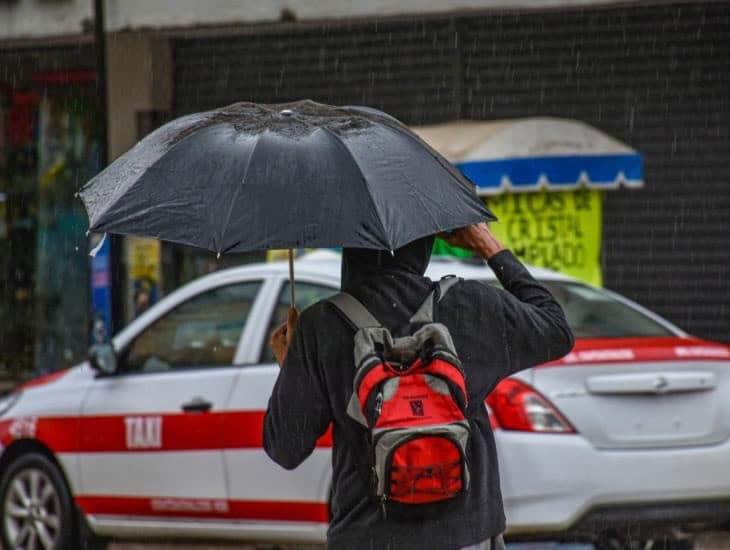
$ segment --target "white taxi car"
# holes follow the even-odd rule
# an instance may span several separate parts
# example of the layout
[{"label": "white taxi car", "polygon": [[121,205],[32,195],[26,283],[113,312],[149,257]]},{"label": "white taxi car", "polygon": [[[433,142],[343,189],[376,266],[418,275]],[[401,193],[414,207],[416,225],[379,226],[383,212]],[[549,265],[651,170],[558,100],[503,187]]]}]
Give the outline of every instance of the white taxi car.
[{"label": "white taxi car", "polygon": [[[104,356],[105,347],[96,351],[93,361],[31,381],[0,401],[0,532],[6,548],[56,550],[103,547],[103,539],[144,538],[324,542],[330,489],[330,436],[324,436],[310,458],[295,471],[285,471],[268,459],[262,447],[262,419],[278,370],[265,343],[268,333],[284,318],[289,298],[286,264],[258,264],[212,273],[172,293],[125,328],[113,340],[114,357]],[[556,273],[535,269],[532,273],[549,287],[563,306],[578,339],[574,351],[560,361],[530,369],[502,382],[488,399],[497,440],[509,534],[515,537],[554,536],[596,537],[629,521],[639,537],[649,540],[669,526],[674,532],[730,520],[730,349],[688,336],[665,320],[615,294],[590,287]],[[325,254],[296,262],[298,306],[304,307],[337,291],[340,259]],[[488,267],[451,261],[433,261],[428,274],[434,279],[453,273],[466,278],[496,281]]]}]

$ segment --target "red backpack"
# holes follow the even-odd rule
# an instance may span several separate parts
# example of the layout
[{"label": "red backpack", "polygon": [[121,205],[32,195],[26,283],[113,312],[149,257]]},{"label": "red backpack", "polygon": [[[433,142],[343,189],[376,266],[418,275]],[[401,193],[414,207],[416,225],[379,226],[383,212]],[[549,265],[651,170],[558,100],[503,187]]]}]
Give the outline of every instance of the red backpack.
[{"label": "red backpack", "polygon": [[452,499],[469,488],[469,471],[466,457],[471,428],[465,417],[467,398],[464,374],[448,330],[445,326],[434,321],[434,310],[449,288],[460,280],[455,277],[448,277],[441,280],[410,320],[408,335],[396,338],[374,318],[366,308],[352,296],[341,292],[329,299],[342,313],[356,331],[354,339],[354,356],[356,368],[352,395],[348,407],[348,415],[370,430],[372,468],[376,495],[385,508],[385,502],[400,503],[408,508]]}]

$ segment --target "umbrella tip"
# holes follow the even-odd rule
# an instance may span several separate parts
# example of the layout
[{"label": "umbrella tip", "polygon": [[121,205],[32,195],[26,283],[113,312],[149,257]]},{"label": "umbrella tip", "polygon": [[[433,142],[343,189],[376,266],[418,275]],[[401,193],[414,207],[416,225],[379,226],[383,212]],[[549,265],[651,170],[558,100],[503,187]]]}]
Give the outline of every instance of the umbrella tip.
[{"label": "umbrella tip", "polygon": [[217,259],[220,259],[221,253],[219,252],[217,252]]},{"label": "umbrella tip", "polygon": [[103,246],[106,239],[107,235],[108,234],[104,233],[101,238],[98,242],[89,253],[89,257],[95,258],[102,247]]}]

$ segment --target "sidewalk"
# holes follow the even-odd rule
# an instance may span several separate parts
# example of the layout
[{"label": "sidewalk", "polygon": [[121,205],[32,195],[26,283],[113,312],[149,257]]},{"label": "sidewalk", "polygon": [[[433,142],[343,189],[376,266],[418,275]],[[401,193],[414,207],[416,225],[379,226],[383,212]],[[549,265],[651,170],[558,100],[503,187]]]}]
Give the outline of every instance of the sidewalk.
[{"label": "sidewalk", "polygon": [[281,545],[260,545],[256,546],[250,545],[243,545],[235,543],[225,543],[215,544],[207,543],[176,545],[169,543],[153,544],[131,543],[117,543],[110,545],[109,550],[222,550],[235,548],[238,550],[324,550],[324,547],[320,547],[309,545],[304,545],[300,546],[294,545],[285,546]]},{"label": "sidewalk", "polygon": [[[219,550],[229,548],[236,548],[240,550],[257,550],[263,548],[267,548],[271,550],[314,550],[314,546],[298,546],[292,545],[287,547],[273,546],[242,546],[234,544],[229,545],[197,544],[182,545],[164,544],[132,544],[114,544],[110,546],[109,550]],[[730,532],[719,532],[717,533],[708,533],[699,536],[696,542],[695,550],[730,550]],[[554,545],[546,545],[546,548],[555,549]],[[533,548],[538,549],[537,544]],[[510,545],[507,545],[508,550]]]}]

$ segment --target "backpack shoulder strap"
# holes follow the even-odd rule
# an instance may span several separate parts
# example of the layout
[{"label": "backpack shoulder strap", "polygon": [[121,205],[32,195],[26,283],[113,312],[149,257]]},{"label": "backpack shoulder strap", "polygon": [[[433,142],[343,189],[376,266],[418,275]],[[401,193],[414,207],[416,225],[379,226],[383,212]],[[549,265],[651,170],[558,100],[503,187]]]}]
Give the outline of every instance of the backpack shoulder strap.
[{"label": "backpack shoulder strap", "polygon": [[438,303],[443,299],[445,295],[454,285],[462,280],[462,279],[453,275],[447,275],[435,284],[434,289],[427,297],[416,312],[410,319],[409,323],[430,323],[434,321],[435,313],[435,309]]},{"label": "backpack shoulder strap", "polygon": [[368,327],[380,327],[382,326],[360,301],[349,294],[341,292],[327,299],[343,314],[353,327],[357,330]]},{"label": "backpack shoulder strap", "polygon": [[438,300],[439,302],[444,298],[446,293],[456,284],[462,281],[463,279],[454,275],[447,275],[442,278],[437,284],[439,293],[438,294]]}]

